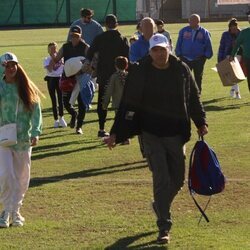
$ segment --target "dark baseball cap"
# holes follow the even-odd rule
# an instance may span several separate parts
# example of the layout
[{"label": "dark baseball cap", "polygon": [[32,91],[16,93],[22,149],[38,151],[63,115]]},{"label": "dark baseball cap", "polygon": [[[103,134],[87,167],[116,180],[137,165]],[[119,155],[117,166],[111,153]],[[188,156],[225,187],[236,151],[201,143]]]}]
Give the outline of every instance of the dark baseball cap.
[{"label": "dark baseball cap", "polygon": [[71,34],[76,34],[81,36],[82,32],[82,30],[80,26],[76,25],[74,26],[72,26],[70,30]]}]

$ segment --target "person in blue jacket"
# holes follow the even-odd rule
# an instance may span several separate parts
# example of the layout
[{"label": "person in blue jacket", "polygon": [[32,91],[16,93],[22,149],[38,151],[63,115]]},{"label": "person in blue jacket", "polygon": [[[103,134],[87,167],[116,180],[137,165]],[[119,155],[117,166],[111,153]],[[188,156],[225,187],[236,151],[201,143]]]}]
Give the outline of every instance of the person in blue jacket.
[{"label": "person in blue jacket", "polygon": [[204,67],[206,60],[211,58],[213,55],[211,40],[211,36],[208,30],[200,26],[200,16],[196,14],[192,14],[189,19],[189,25],[185,27],[180,30],[175,50],[176,56],[180,58],[184,62],[185,62],[194,73],[195,80],[198,86],[201,94],[202,86],[201,88],[202,83],[202,79]]},{"label": "person in blue jacket", "polygon": [[[228,25],[228,30],[223,32],[221,38],[218,53],[218,57],[217,61],[219,62],[230,56],[234,46],[235,46],[236,42],[236,40],[241,31],[239,27],[238,28],[238,23],[236,18],[231,18]],[[240,91],[239,86],[240,85],[237,84],[233,85],[230,91],[230,95],[234,98],[239,99],[241,99]],[[242,50],[241,48],[237,53],[237,57],[241,60]]]},{"label": "person in blue jacket", "polygon": [[129,61],[133,63],[136,62],[141,59],[149,53],[149,40],[153,34],[154,32],[155,27],[155,23],[153,19],[149,17],[145,17],[141,22],[141,29],[142,33],[139,37],[138,40],[131,45],[129,53]]}]

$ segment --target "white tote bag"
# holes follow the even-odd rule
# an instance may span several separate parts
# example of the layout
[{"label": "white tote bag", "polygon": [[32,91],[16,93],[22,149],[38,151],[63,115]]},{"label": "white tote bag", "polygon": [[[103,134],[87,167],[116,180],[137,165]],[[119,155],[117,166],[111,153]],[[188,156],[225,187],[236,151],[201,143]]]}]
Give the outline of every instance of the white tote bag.
[{"label": "white tote bag", "polygon": [[[2,146],[6,147],[11,146],[17,144],[17,127],[16,123],[8,123],[10,124],[6,124],[0,127],[0,146]],[[18,100],[16,107],[16,111],[15,116],[16,114],[16,121],[17,119],[18,105],[19,101]]]},{"label": "white tote bag", "polygon": [[11,146],[17,144],[17,128],[16,123],[11,123],[0,127],[0,146],[2,146],[6,147]]}]

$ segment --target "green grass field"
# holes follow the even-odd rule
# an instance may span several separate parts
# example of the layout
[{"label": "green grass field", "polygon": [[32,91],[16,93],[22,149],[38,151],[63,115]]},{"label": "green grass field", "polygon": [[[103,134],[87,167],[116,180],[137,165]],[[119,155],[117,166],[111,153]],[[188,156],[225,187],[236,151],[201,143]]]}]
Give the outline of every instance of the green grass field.
[{"label": "green grass field", "polygon": [[[206,137],[207,142],[215,149],[227,179],[226,189],[223,193],[213,196],[207,211],[210,223],[203,221],[198,227],[198,222],[200,215],[189,194],[186,184],[173,203],[172,213],[174,223],[171,234],[171,243],[167,246],[157,246],[154,242],[157,236],[157,229],[155,223],[155,217],[151,209],[152,191],[151,173],[140,155],[137,139],[133,139],[130,146],[119,146],[110,152],[97,137],[98,127],[96,109],[96,97],[91,111],[87,113],[83,136],[76,135],[74,130],[69,128],[59,129],[54,129],[50,100],[48,96],[46,84],[43,79],[45,73],[42,66],[43,59],[47,54],[47,44],[52,41],[56,41],[60,45],[65,41],[68,28],[46,29],[33,29],[0,31],[0,55],[9,50],[16,54],[20,62],[32,79],[48,97],[42,100],[44,126],[39,145],[33,149],[32,175],[30,187],[25,198],[22,213],[26,218],[26,225],[22,228],[12,228],[0,230],[0,249],[146,249],[250,249],[249,231],[250,231],[249,169],[250,123],[250,95],[248,91],[246,81],[240,83],[242,100],[236,100],[229,97],[229,87],[223,87],[216,72],[210,69],[216,65],[218,45],[221,34],[227,27],[227,22],[222,23],[207,23],[201,24],[210,30],[212,36],[214,55],[212,59],[207,62],[204,74],[202,98],[207,114],[209,126],[209,133]],[[185,24],[170,24],[166,27],[170,31],[175,45],[179,29]],[[136,25],[120,27],[121,32],[128,37],[134,33]],[[187,153],[188,157],[197,137],[194,126],[191,140],[187,145]],[[106,129],[111,127],[114,113],[109,111]],[[208,197],[198,197],[199,202],[204,205]],[[247,22],[241,22],[241,27],[248,27]],[[71,118],[66,114],[66,119]]]}]

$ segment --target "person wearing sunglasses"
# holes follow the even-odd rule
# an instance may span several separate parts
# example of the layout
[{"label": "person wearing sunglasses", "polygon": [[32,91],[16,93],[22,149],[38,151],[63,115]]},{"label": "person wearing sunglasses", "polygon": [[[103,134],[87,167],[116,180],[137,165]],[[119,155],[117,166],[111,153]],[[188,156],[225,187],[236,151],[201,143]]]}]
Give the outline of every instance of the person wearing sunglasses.
[{"label": "person wearing sunglasses", "polygon": [[[87,44],[91,45],[95,37],[100,34],[103,33],[103,29],[101,25],[95,20],[93,19],[94,13],[94,11],[90,9],[82,8],[80,11],[80,15],[81,17],[73,22],[70,27],[70,29],[74,26],[78,25],[77,26],[81,27],[82,31],[82,38]],[[71,39],[70,31],[69,30],[67,41],[70,41]]]}]

